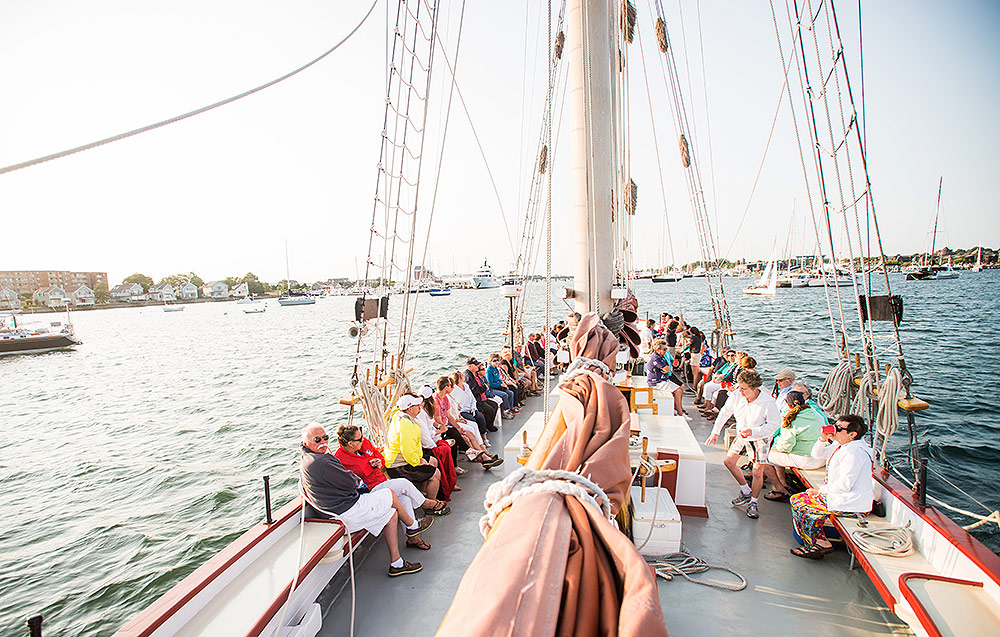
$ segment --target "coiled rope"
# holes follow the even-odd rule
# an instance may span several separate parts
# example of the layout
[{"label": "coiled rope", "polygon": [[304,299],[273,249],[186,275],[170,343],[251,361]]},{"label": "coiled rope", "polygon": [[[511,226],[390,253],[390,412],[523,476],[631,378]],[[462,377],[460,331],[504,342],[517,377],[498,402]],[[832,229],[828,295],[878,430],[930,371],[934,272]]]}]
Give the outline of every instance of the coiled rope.
[{"label": "coiled rope", "polygon": [[561,382],[568,380],[585,371],[590,367],[597,368],[597,371],[603,374],[606,379],[611,379],[612,373],[608,366],[602,361],[595,359],[590,359],[583,356],[578,356],[569,366],[561,378]]},{"label": "coiled rope", "polygon": [[850,362],[845,359],[841,361],[828,375],[818,393],[818,404],[823,411],[836,416],[848,413],[850,406],[849,386],[853,379],[853,368]]},{"label": "coiled rope", "polygon": [[902,388],[902,377],[898,368],[893,367],[887,375],[879,395],[878,408],[875,420],[875,434],[882,437],[882,444],[879,450],[879,456],[880,464],[884,464],[888,438],[898,430],[899,422],[897,402],[899,394]]},{"label": "coiled rope", "polygon": [[499,482],[493,484],[488,488],[484,502],[485,515],[480,518],[480,530],[483,536],[487,537],[501,512],[507,509],[520,497],[535,493],[557,493],[573,496],[582,502],[591,504],[601,510],[603,517],[611,520],[611,502],[601,487],[594,482],[578,473],[565,470],[535,470],[521,466]]},{"label": "coiled rope", "polygon": [[861,550],[867,553],[892,557],[902,557],[910,555],[915,552],[909,520],[904,527],[890,527],[878,529],[860,529],[851,532],[851,538]]},{"label": "coiled rope", "polygon": [[[744,590],[747,586],[747,580],[736,571],[726,566],[710,564],[700,557],[690,555],[685,551],[674,553],[655,559],[647,561],[654,569],[657,576],[667,581],[671,581],[678,575],[693,583],[723,590],[736,592]],[[728,572],[740,580],[740,584],[733,585],[696,579],[690,576],[703,573],[713,569]]]}]

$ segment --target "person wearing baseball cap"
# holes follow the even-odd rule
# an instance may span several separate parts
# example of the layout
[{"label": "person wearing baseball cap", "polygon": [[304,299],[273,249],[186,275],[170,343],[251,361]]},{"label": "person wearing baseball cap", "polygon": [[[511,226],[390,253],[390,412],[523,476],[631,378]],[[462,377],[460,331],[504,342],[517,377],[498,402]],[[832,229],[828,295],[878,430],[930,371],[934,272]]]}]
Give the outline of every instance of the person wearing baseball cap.
[{"label": "person wearing baseball cap", "polygon": [[784,403],[786,395],[791,389],[796,377],[795,373],[791,369],[785,368],[777,373],[775,377],[775,386],[772,393],[779,405]]}]

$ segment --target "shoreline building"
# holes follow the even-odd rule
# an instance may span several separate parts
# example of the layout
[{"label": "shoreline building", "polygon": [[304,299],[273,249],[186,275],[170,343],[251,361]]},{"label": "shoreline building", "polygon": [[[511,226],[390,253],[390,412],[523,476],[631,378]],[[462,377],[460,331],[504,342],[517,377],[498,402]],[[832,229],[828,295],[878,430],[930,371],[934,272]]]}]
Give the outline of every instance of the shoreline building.
[{"label": "shoreline building", "polygon": [[99,283],[103,283],[107,289],[111,289],[108,285],[108,276],[106,272],[80,272],[46,270],[42,271],[0,271],[0,289],[9,288],[14,290],[17,294],[32,293],[49,287],[58,287],[64,290],[69,289],[76,289],[81,285],[86,285],[90,290],[94,290]]}]

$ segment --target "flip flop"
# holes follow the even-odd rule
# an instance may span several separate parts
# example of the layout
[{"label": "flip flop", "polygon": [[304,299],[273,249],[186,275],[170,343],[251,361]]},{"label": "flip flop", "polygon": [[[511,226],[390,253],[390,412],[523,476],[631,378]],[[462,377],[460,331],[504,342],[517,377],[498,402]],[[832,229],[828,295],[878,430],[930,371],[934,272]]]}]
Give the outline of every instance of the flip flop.
[{"label": "flip flop", "polygon": [[790,549],[790,553],[797,556],[809,559],[822,559],[827,554],[833,552],[833,547],[826,548],[816,545],[810,548],[802,547],[794,547]]},{"label": "flip flop", "polygon": [[788,501],[790,497],[789,493],[781,491],[776,491],[772,490],[764,496],[765,499],[771,501],[782,501],[780,502]]},{"label": "flip flop", "polygon": [[405,546],[409,548],[413,548],[423,550],[429,550],[431,547],[431,545],[422,539],[418,537],[413,537],[406,540]]},{"label": "flip flop", "polygon": [[447,515],[451,513],[451,508],[443,501],[437,500],[435,506],[431,509],[424,509],[425,514],[430,515],[439,516],[443,516]]}]

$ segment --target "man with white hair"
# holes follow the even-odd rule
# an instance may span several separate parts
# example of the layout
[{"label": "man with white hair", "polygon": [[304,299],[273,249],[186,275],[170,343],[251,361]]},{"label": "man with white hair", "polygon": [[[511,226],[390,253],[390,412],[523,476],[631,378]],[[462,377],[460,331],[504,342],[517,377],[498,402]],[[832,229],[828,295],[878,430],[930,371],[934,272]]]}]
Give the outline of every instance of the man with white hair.
[{"label": "man with white hair", "polygon": [[397,495],[389,489],[371,492],[355,474],[345,468],[329,449],[329,437],[322,426],[314,424],[304,427],[301,432],[302,450],[301,477],[308,517],[336,518],[343,522],[350,533],[363,529],[374,535],[382,533],[390,555],[389,577],[419,572],[423,566],[403,560],[399,552],[397,522],[404,524],[407,537],[415,537],[432,525],[432,518],[426,517],[418,522],[407,513]]}]

